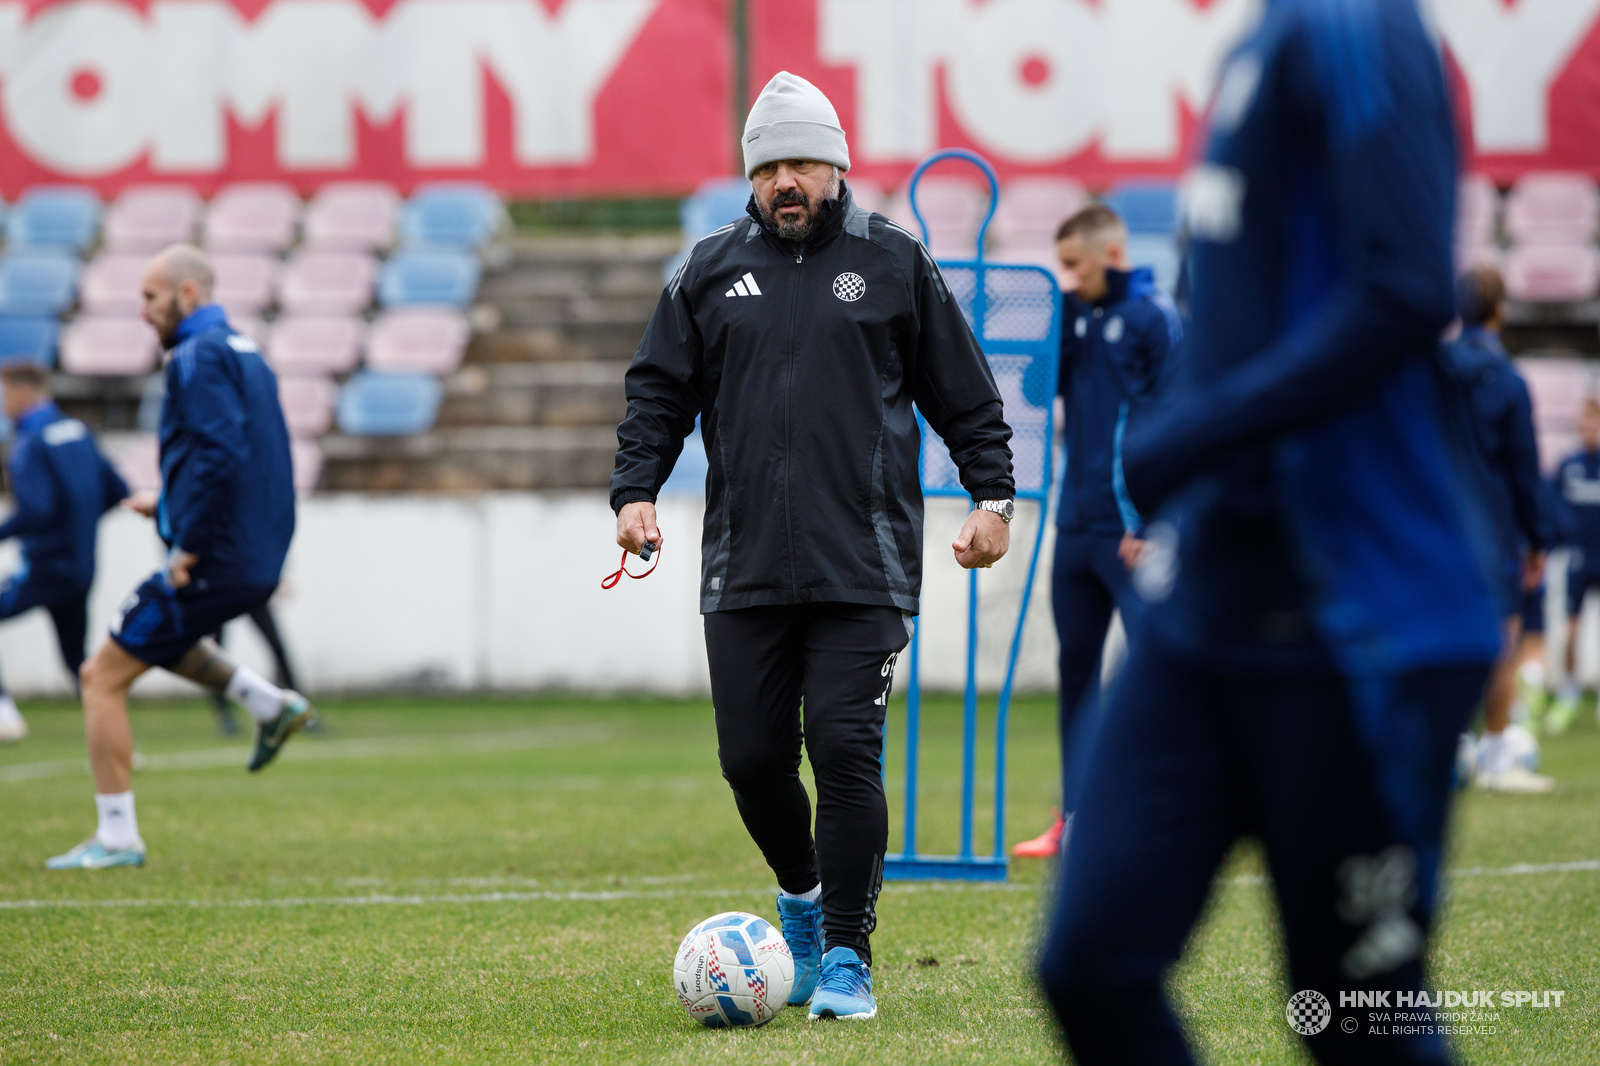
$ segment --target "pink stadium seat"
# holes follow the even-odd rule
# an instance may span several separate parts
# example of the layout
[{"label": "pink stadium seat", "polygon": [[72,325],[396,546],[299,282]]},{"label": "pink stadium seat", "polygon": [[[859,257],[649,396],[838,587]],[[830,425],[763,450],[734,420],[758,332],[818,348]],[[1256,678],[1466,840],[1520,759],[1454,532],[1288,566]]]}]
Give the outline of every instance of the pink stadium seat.
[{"label": "pink stadium seat", "polygon": [[319,249],[370,252],[383,251],[393,244],[401,201],[395,189],[387,184],[372,182],[336,182],[323,186],[311,200],[304,220],[304,235],[307,246]]},{"label": "pink stadium seat", "polygon": [[303,251],[291,258],[280,275],[278,287],[279,304],[287,313],[325,315],[359,313],[371,304],[377,272],[376,260],[361,252]]},{"label": "pink stadium seat", "polygon": [[1537,434],[1538,455],[1541,472],[1546,477],[1552,477],[1561,463],[1580,448],[1582,444],[1581,437],[1575,430],[1558,430],[1546,431],[1542,429]]},{"label": "pink stadium seat", "polygon": [[315,441],[307,439],[296,439],[291,441],[291,457],[293,476],[296,492],[301,495],[308,495],[315,489],[323,463],[322,453]]},{"label": "pink stadium seat", "polygon": [[1600,250],[1591,245],[1518,246],[1511,249],[1506,258],[1505,276],[1507,295],[1516,300],[1547,302],[1585,301],[1594,298],[1600,288]]},{"label": "pink stadium seat", "polygon": [[258,316],[250,314],[229,315],[229,323],[235,331],[255,341],[265,348],[265,339],[268,335],[269,331],[264,320]]},{"label": "pink stadium seat", "polygon": [[179,185],[147,185],[129,187],[113,203],[106,214],[103,227],[103,239],[107,249],[122,252],[150,253],[170,244],[192,241],[201,212],[201,200],[191,188]]},{"label": "pink stadium seat", "polygon": [[285,375],[279,378],[280,401],[291,437],[298,439],[317,436],[327,431],[332,424],[334,408],[337,401],[338,387],[331,378]]},{"label": "pink stadium seat", "polygon": [[102,252],[87,265],[80,278],[80,299],[85,311],[95,314],[138,315],[141,305],[141,281],[148,257],[145,253]]},{"label": "pink stadium seat", "polygon": [[1526,174],[1515,183],[1506,199],[1505,218],[1507,232],[1518,243],[1547,245],[1558,244],[1564,245],[1593,243],[1600,220],[1600,194],[1591,178],[1581,174],[1547,172]]},{"label": "pink stadium seat", "polygon": [[400,308],[384,312],[373,325],[367,344],[366,367],[381,371],[417,371],[436,374],[448,373],[460,365],[470,334],[470,328],[465,318],[457,312],[434,308]]},{"label": "pink stadium seat", "polygon": [[1023,249],[1038,248],[1053,251],[1055,234],[1061,224],[1087,202],[1088,194],[1082,185],[1070,179],[1050,177],[1015,178],[1004,186],[991,228],[997,245],[1019,252]]},{"label": "pink stadium seat", "polygon": [[1490,244],[1461,244],[1456,247],[1456,270],[1458,274],[1479,266],[1488,266],[1504,272],[1504,264],[1505,256],[1497,246]]},{"label": "pink stadium seat", "polygon": [[265,345],[270,363],[279,373],[305,375],[341,375],[353,371],[359,362],[366,329],[361,319],[352,316],[342,317],[299,316],[285,315],[274,324]]},{"label": "pink stadium seat", "polygon": [[[974,239],[988,201],[987,190],[968,180],[935,175],[923,178],[918,187],[918,205],[928,226],[928,247],[935,257],[970,259],[975,251]],[[912,211],[906,191],[902,190],[894,198],[887,213],[890,218],[919,238],[921,230]]]},{"label": "pink stadium seat", "polygon": [[1463,177],[1458,185],[1456,240],[1459,245],[1474,247],[1492,245],[1494,238],[1500,199],[1498,189],[1485,175],[1470,174]]},{"label": "pink stadium seat", "polygon": [[206,246],[213,251],[240,252],[279,252],[293,243],[301,203],[292,186],[281,183],[262,182],[234,184],[223,188],[212,201],[206,220]]},{"label": "pink stadium seat", "polygon": [[278,261],[268,254],[213,254],[212,263],[215,274],[214,300],[225,307],[231,315],[253,315],[271,307],[279,265]]},{"label": "pink stadium seat", "polygon": [[60,344],[61,369],[72,374],[102,376],[131,376],[149,373],[156,367],[159,342],[155,332],[138,317],[86,315],[70,323],[63,332]]},{"label": "pink stadium seat", "polygon": [[124,479],[132,492],[150,491],[159,492],[162,486],[159,462],[159,442],[155,433],[134,433],[130,434],[106,434],[99,442],[107,458]]},{"label": "pink stadium seat", "polygon": [[1585,399],[1594,389],[1594,379],[1580,358],[1536,357],[1517,359],[1517,368],[1528,385],[1536,425],[1541,432],[1570,431],[1574,430]]},{"label": "pink stadium seat", "polygon": [[890,198],[881,186],[874,182],[849,178],[847,182],[851,191],[854,202],[865,211],[883,214]]}]

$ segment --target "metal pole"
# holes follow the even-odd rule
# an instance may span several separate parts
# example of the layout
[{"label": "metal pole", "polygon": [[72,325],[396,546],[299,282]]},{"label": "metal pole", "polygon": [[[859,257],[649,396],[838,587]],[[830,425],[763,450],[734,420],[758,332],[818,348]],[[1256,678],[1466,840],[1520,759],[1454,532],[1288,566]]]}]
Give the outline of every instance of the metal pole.
[{"label": "metal pole", "polygon": [[916,814],[920,717],[920,691],[919,654],[920,620],[914,618],[910,644],[909,678],[907,688],[905,810],[903,855],[908,858],[916,855]]},{"label": "metal pole", "polygon": [[734,151],[732,159],[734,172],[742,172],[742,132],[750,103],[749,94],[749,33],[748,0],[731,0],[728,5],[731,60],[731,132]]},{"label": "metal pole", "polygon": [[1041,551],[1049,507],[1048,495],[1040,503],[1039,523],[1029,565],[1026,582],[1022,592],[1017,624],[1013,636],[1004,683],[999,698],[997,709],[996,733],[994,852],[996,859],[1004,859],[1005,792],[1009,711],[1024,628]]},{"label": "metal pole", "polygon": [[969,859],[973,856],[973,817],[977,712],[978,589],[977,572],[974,568],[969,573],[969,609],[967,655],[967,670],[963,722],[962,802],[960,858]]}]

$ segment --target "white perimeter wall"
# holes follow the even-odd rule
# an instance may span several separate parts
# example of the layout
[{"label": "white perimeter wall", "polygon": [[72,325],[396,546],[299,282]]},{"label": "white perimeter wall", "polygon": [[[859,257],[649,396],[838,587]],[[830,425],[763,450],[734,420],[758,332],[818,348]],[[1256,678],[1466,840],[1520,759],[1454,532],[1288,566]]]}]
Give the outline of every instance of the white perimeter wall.
[{"label": "white perimeter wall", "polygon": [[[303,684],[314,691],[403,687],[521,691],[548,688],[688,694],[709,690],[697,596],[702,502],[696,497],[664,497],[659,509],[667,547],[655,575],[603,592],[598,581],[617,566],[613,515],[599,492],[493,494],[457,497],[319,496],[301,501],[298,529],[274,606]],[[929,500],[923,610],[922,678],[925,688],[960,689],[965,679],[966,573],[954,564],[949,546],[966,514],[964,502]],[[150,522],[118,510],[101,527],[99,572],[91,603],[91,650],[103,640],[114,607],[161,562],[162,549]],[[1012,554],[981,577],[980,685],[998,689],[1038,517],[1026,504],[1014,526]],[[0,677],[18,695],[70,692],[46,614],[38,611],[0,624]],[[1018,685],[1031,691],[1054,689],[1056,644],[1050,619],[1048,578],[1051,540],[1047,529],[1023,648]],[[248,620],[229,626],[228,644],[264,673],[271,660]],[[143,693],[193,691],[186,683],[156,672],[139,682]],[[0,545],[0,573],[16,566],[15,544]]]}]

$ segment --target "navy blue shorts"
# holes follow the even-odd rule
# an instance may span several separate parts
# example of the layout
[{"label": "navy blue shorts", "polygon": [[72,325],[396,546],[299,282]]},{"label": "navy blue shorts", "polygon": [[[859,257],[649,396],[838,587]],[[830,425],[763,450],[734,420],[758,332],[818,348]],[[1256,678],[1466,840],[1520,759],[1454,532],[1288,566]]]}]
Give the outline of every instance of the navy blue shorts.
[{"label": "navy blue shorts", "polygon": [[75,682],[84,658],[87,627],[87,604],[89,589],[79,586],[61,583],[24,572],[13,576],[0,583],[0,619],[13,618],[35,608],[43,608],[49,613],[56,631],[61,658]]},{"label": "navy blue shorts", "polygon": [[1590,589],[1600,589],[1600,571],[1585,569],[1570,569],[1567,574],[1566,593],[1568,616],[1580,615],[1585,596]]},{"label": "navy blue shorts", "polygon": [[131,594],[112,618],[110,637],[129,654],[150,666],[171,667],[201,639],[216,633],[226,622],[267,602],[277,586],[212,585],[201,580],[175,591],[167,582],[164,570],[151,576]]},{"label": "navy blue shorts", "polygon": [[1521,631],[1525,634],[1542,634],[1545,630],[1545,609],[1546,587],[1542,582],[1536,589],[1523,591],[1520,611],[1522,620]]}]

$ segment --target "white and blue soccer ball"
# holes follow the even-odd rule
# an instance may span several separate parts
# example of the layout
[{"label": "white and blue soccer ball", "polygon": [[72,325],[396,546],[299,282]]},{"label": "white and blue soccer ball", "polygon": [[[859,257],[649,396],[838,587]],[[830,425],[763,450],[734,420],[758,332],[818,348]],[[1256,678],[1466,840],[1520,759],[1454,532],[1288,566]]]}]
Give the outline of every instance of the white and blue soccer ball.
[{"label": "white and blue soccer ball", "polygon": [[674,959],[673,978],[675,992],[692,1019],[710,1028],[761,1026],[772,1019],[785,1004],[793,987],[794,967],[791,953],[780,931],[765,919],[745,912],[724,912],[698,923],[682,941]]}]

